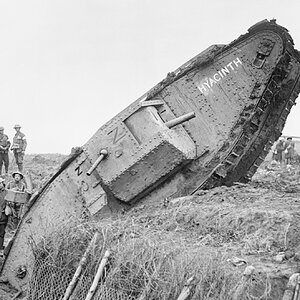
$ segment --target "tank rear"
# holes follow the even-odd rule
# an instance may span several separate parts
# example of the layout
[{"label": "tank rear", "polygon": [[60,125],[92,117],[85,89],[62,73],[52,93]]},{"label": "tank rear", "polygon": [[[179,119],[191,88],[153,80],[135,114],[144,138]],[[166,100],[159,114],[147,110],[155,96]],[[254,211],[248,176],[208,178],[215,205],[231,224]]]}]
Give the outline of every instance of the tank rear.
[{"label": "tank rear", "polygon": [[[229,45],[213,45],[167,76],[164,80],[100,128],[86,144],[69,158],[31,202],[31,207],[23,218],[15,235],[14,241],[2,268],[2,273],[15,285],[25,288],[33,273],[34,258],[29,241],[36,243],[59,228],[83,218],[101,218],[131,208],[138,201],[161,201],[169,197],[176,197],[195,193],[199,190],[224,184],[229,185],[236,181],[248,181],[268,152],[272,144],[280,135],[291,107],[295,104],[299,91],[300,58],[286,29],[278,25],[273,21],[263,21],[250,28],[248,33],[241,36]],[[22,280],[16,276],[19,266],[26,266],[27,274]]]}]

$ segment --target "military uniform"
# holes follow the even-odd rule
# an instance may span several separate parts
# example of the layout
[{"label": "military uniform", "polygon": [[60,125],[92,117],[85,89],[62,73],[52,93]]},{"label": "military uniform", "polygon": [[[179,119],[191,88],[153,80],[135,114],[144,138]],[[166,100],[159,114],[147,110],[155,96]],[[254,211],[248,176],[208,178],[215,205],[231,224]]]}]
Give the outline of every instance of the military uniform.
[{"label": "military uniform", "polygon": [[4,181],[1,177],[0,180],[2,184],[0,188],[0,253],[1,257],[3,254],[2,252],[4,248],[4,241],[5,231],[8,221],[8,215],[6,215],[5,211],[6,205],[5,196],[6,192],[4,187],[3,184]]},{"label": "military uniform", "polygon": [[279,141],[276,145],[275,149],[276,151],[275,160],[281,163],[282,161],[282,156],[283,156],[282,154],[285,148],[284,142],[283,140],[279,140]]},{"label": "military uniform", "polygon": [[[13,144],[11,148],[13,151],[17,166],[19,171],[22,172],[23,168],[23,163],[24,155],[27,144],[25,134],[18,130],[15,135],[13,139]],[[15,125],[14,128],[16,129],[22,127],[19,125]]]},{"label": "military uniform", "polygon": [[26,188],[25,184],[21,181],[18,182],[12,181],[7,184],[7,189],[15,191],[24,192]]},{"label": "military uniform", "polygon": [[[25,192],[26,188],[26,186],[24,182],[23,181],[23,174],[20,172],[17,171],[12,174],[12,175],[14,179],[16,174],[20,175],[20,179],[19,181],[13,180],[8,183],[6,187],[9,191],[10,190],[21,192]],[[16,228],[21,218],[22,213],[22,209],[23,205],[18,203],[15,203],[11,206],[12,210],[12,218],[11,216],[12,222],[15,227]]]},{"label": "military uniform", "polygon": [[292,161],[294,157],[294,150],[295,144],[293,140],[292,142],[292,138],[288,138],[285,143],[285,156],[286,162],[287,164],[291,164]]},{"label": "military uniform", "polygon": [[4,163],[5,169],[5,173],[8,174],[9,160],[8,152],[11,144],[7,135],[3,133],[4,128],[2,127],[0,127],[0,176],[2,172],[2,167]]}]

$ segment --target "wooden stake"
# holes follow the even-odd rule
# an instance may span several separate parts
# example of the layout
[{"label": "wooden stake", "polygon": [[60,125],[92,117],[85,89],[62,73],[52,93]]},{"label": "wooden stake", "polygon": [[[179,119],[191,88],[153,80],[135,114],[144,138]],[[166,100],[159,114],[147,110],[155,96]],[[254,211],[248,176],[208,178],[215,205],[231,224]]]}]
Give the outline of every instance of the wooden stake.
[{"label": "wooden stake", "polygon": [[293,300],[298,300],[299,298],[299,287],[300,281],[300,277],[298,274],[297,283],[295,289]]},{"label": "wooden stake", "polygon": [[187,282],[183,288],[178,298],[176,299],[179,300],[186,300],[189,296],[195,284],[194,281],[195,281],[195,277],[193,276],[187,280]]},{"label": "wooden stake", "polygon": [[22,293],[22,291],[18,291],[14,296],[12,299],[13,300],[17,299]]},{"label": "wooden stake", "polygon": [[70,297],[75,288],[82,270],[85,265],[87,261],[87,257],[92,247],[98,238],[99,234],[100,233],[96,232],[89,244],[84,254],[81,259],[72,279],[68,286],[64,295],[63,300],[68,300]]},{"label": "wooden stake", "polygon": [[299,279],[300,274],[299,273],[295,273],[291,275],[287,284],[284,294],[282,298],[282,300],[293,300],[297,291],[296,291]]},{"label": "wooden stake", "polygon": [[104,269],[105,266],[107,262],[110,255],[110,251],[108,250],[107,250],[104,255],[104,256],[101,261],[98,268],[97,272],[95,276],[92,284],[90,288],[86,298],[84,299],[87,300],[91,300],[93,297],[97,287],[99,281],[103,273]]}]

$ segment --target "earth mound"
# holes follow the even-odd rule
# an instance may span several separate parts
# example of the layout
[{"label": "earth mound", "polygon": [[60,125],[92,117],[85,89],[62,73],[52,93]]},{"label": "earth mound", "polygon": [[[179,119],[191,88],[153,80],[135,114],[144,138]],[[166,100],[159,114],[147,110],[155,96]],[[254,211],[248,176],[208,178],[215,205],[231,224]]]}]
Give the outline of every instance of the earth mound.
[{"label": "earth mound", "polygon": [[[300,212],[299,208],[300,184],[300,165],[282,166],[265,162],[258,170],[249,184],[236,183],[232,188],[224,186],[200,192],[196,195],[167,200],[158,198],[156,203],[141,201],[133,208],[104,220],[95,221],[81,220],[76,226],[57,232],[55,236],[44,238],[44,244],[35,246],[36,268],[37,274],[43,274],[39,281],[35,280],[35,289],[31,291],[31,299],[40,299],[40,293],[45,292],[57,299],[63,295],[77,267],[80,260],[95,232],[99,232],[100,236],[88,256],[86,267],[75,291],[77,299],[85,299],[100,261],[107,250],[111,253],[105,274],[101,279],[95,299],[177,299],[184,288],[189,289],[190,299],[282,299],[289,277],[294,273],[299,272],[300,252]],[[35,155],[26,157],[26,168],[31,171],[36,188],[57,169],[64,156],[54,156]]]}]

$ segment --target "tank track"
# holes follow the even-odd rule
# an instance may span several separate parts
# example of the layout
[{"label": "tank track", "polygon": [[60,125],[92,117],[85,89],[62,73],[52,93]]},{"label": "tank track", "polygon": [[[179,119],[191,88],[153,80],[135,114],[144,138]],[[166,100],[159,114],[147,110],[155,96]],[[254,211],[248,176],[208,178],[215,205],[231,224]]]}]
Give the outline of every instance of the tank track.
[{"label": "tank track", "polygon": [[[298,51],[293,48],[294,43],[287,30],[283,27],[276,24],[276,20],[268,21],[264,20],[249,28],[248,32],[227,45],[215,46],[206,53],[198,55],[173,72],[168,73],[167,77],[147,93],[146,100],[150,100],[162,91],[164,88],[196,68],[200,68],[208,64],[213,63],[214,59],[223,52],[248,39],[255,34],[264,30],[269,30],[278,34],[281,38],[283,42],[283,55],[277,65],[261,97],[253,111],[250,118],[241,114],[240,121],[243,125],[242,133],[235,140],[234,144],[224,157],[224,149],[220,149],[215,156],[221,157],[220,162],[191,193],[192,194],[201,189],[206,189],[225,184],[230,185],[237,181],[244,182],[249,181],[265,158],[273,144],[280,136],[288,115],[300,91],[299,74],[299,69],[295,80],[289,82],[285,82],[290,70],[290,64],[293,56],[300,63],[300,56]],[[252,97],[255,98],[255,88]]]},{"label": "tank track", "polygon": [[207,189],[221,185],[230,185],[237,181],[242,182],[248,182],[252,177],[269,152],[273,144],[280,136],[288,115],[300,91],[300,68],[298,72],[296,79],[283,83],[288,73],[289,64],[292,59],[287,51],[274,71],[262,96],[255,108],[250,119],[246,123],[242,132],[229,152],[223,160],[191,194],[193,194],[200,189]]},{"label": "tank track", "polygon": [[[200,53],[191,59],[183,65],[174,71],[167,74],[166,78],[161,81],[156,85],[149,91],[144,95],[137,100],[152,100],[158,94],[166,87],[182,77],[194,69],[207,65],[213,62],[216,57],[223,52],[231,48],[247,39],[256,33],[261,31],[270,29],[271,31],[276,32],[282,37],[284,49],[287,45],[287,43],[294,45],[293,39],[289,34],[287,29],[277,24],[275,19],[270,21],[264,20],[254,25],[248,29],[248,33],[242,35],[238,38],[227,45],[215,45],[210,48],[213,48],[204,54]],[[291,52],[297,52],[296,56],[297,54],[299,57],[299,53],[291,47]]]}]

